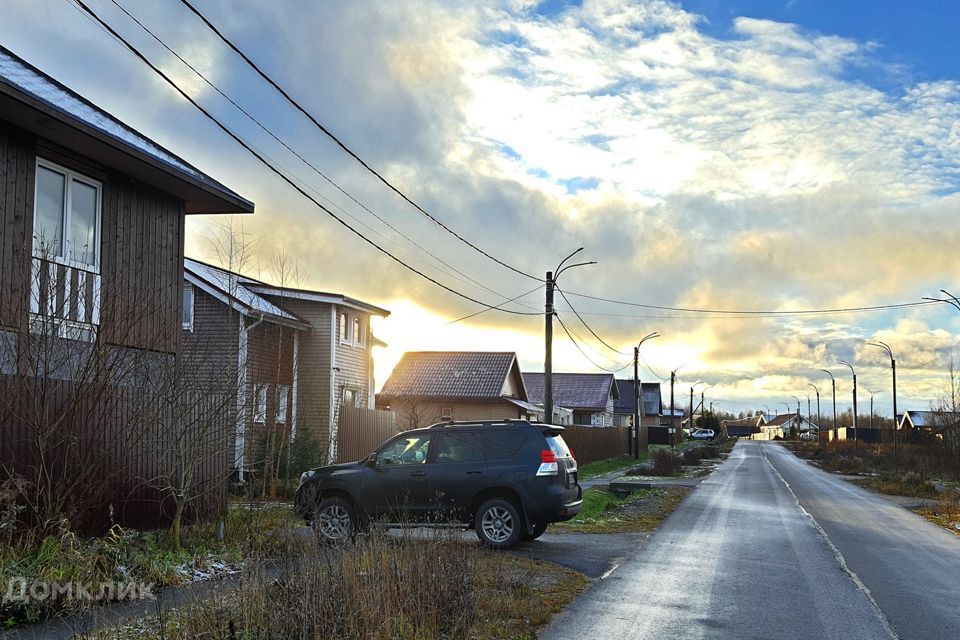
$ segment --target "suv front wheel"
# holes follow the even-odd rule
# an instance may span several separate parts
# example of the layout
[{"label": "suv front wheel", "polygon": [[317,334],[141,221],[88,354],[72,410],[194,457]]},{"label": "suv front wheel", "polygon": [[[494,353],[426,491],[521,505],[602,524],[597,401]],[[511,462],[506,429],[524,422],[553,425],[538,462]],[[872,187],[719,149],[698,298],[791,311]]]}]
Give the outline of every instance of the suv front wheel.
[{"label": "suv front wheel", "polygon": [[329,497],[322,500],[317,507],[312,519],[312,526],[319,540],[327,544],[340,544],[349,541],[357,529],[357,518],[352,505],[347,501],[339,497]]},{"label": "suv front wheel", "polygon": [[478,510],[476,515],[475,524],[476,533],[481,542],[488,547],[494,549],[509,549],[517,543],[523,531],[522,518],[516,506],[511,502],[504,499],[496,498],[484,502]]}]

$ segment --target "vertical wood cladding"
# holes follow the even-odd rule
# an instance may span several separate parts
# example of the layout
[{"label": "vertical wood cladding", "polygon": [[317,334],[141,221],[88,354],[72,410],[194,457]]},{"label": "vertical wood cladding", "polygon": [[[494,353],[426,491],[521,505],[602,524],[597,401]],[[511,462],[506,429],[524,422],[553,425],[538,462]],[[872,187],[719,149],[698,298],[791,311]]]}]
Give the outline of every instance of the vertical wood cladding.
[{"label": "vertical wood cladding", "polygon": [[101,319],[102,337],[111,344],[168,353],[176,353],[179,339],[185,208],[182,201],[131,179],[116,171],[99,166],[69,150],[61,149],[0,122],[0,283],[0,326],[20,328],[27,319],[27,305],[30,286],[36,160],[39,155],[102,182],[101,255],[100,272],[102,276]]}]

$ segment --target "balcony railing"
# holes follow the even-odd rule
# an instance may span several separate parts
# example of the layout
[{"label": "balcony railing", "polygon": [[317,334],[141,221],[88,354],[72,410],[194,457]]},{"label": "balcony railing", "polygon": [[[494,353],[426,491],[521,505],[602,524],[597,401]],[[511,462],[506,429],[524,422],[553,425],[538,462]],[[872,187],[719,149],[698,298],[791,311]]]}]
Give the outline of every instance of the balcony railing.
[{"label": "balcony railing", "polygon": [[101,274],[76,266],[67,265],[38,257],[32,257],[30,297],[30,311],[32,316],[46,320],[65,321],[64,325],[73,325],[78,328],[96,329],[100,322],[101,296]]}]

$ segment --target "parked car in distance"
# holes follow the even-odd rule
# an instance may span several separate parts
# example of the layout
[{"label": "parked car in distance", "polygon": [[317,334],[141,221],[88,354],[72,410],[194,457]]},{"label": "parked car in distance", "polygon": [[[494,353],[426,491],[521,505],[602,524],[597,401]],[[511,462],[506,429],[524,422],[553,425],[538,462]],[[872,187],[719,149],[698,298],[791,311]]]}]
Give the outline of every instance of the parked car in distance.
[{"label": "parked car in distance", "polygon": [[497,549],[512,548],[518,541],[537,539],[551,522],[573,519],[583,504],[576,460],[562,437],[563,427],[518,420],[443,423],[404,432],[388,440],[364,460],[316,468],[303,474],[294,501],[297,513],[310,523],[322,541],[334,543],[344,541],[375,522],[388,526],[461,526],[474,529],[484,545]]},{"label": "parked car in distance", "polygon": [[814,431],[807,431],[800,434],[799,439],[805,441],[814,441],[818,439],[818,432]]},{"label": "parked car in distance", "polygon": [[713,429],[697,429],[692,432],[690,438],[696,440],[713,440],[715,437],[715,433]]}]

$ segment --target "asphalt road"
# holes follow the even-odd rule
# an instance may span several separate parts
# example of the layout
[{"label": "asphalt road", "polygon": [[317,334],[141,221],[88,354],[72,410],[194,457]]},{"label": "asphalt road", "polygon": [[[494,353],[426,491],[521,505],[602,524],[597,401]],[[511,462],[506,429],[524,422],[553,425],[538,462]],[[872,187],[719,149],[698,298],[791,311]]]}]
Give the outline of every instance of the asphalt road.
[{"label": "asphalt road", "polygon": [[960,539],[900,507],[805,464],[776,443],[739,442],[730,458],[698,487],[650,539],[648,545],[583,595],[546,630],[542,638],[730,639],[848,640],[901,638],[931,640],[960,638]]}]

